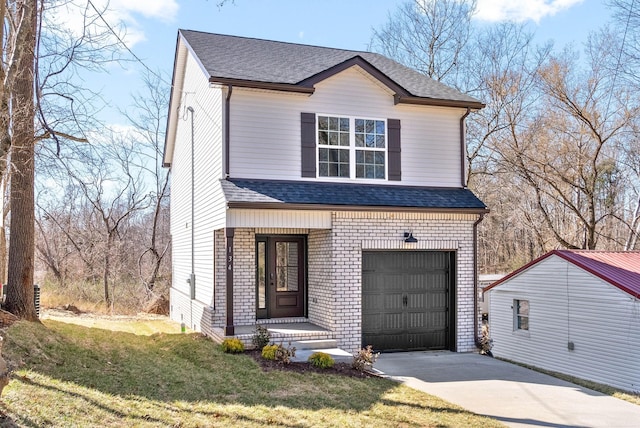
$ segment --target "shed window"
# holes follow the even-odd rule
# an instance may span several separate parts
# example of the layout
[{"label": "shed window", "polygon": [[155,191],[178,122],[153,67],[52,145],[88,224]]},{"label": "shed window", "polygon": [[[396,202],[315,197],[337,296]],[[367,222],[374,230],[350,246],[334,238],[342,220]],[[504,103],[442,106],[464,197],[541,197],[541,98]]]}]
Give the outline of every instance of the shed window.
[{"label": "shed window", "polygon": [[513,307],[514,311],[514,330],[519,331],[517,330],[529,331],[529,300],[523,300],[515,299]]}]

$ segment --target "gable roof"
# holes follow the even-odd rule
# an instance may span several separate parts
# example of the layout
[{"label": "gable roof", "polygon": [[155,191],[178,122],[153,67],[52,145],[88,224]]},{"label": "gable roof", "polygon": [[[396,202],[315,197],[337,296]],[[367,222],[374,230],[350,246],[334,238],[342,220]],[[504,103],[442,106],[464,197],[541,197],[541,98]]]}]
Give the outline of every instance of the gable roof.
[{"label": "gable roof", "polygon": [[395,102],[472,108],[476,110],[485,106],[480,101],[432,79],[377,53],[339,49],[209,33],[180,29],[179,36],[193,53],[212,83],[216,83],[276,90],[312,93],[314,84],[353,65],[358,65],[395,92]]},{"label": "gable roof", "polygon": [[596,276],[636,298],[640,298],[640,251],[606,251],[584,250],[554,250],[532,261],[484,289],[485,292],[501,284],[549,257],[555,255]]},{"label": "gable roof", "polygon": [[488,212],[487,208],[470,190],[461,188],[441,188],[408,186],[318,182],[312,181],[287,181],[227,178],[220,181],[229,208],[248,208],[317,209],[324,207],[338,209],[359,208],[368,207],[372,208],[387,207],[422,210],[471,212],[476,213]]}]

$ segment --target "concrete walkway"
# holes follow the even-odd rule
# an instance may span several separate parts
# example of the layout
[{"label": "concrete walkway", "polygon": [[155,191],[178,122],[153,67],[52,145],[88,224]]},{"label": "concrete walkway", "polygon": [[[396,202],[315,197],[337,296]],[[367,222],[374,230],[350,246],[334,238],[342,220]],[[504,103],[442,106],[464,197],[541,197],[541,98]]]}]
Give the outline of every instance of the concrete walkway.
[{"label": "concrete walkway", "polygon": [[401,381],[414,388],[447,400],[475,413],[492,417],[512,427],[600,427],[607,428],[640,427],[640,406],[599,393],[519,366],[481,355],[444,352],[410,352],[381,354],[374,367],[393,379]]}]

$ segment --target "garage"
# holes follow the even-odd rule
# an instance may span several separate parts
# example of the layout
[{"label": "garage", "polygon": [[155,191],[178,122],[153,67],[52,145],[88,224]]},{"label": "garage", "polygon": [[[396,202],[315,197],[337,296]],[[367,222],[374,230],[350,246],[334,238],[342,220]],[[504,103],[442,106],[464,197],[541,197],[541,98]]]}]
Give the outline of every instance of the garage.
[{"label": "garage", "polygon": [[362,256],[362,346],[372,345],[376,351],[454,350],[455,339],[455,252],[447,251],[365,251]]}]

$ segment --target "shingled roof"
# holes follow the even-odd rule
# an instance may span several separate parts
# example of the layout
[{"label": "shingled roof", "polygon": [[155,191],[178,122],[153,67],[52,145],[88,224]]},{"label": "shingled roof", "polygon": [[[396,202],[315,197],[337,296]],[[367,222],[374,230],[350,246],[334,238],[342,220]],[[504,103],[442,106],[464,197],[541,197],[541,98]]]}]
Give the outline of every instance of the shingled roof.
[{"label": "shingled roof", "polygon": [[222,187],[229,208],[239,208],[246,207],[289,208],[294,204],[298,209],[305,205],[312,209],[316,209],[320,206],[341,207],[384,207],[473,212],[487,212],[486,206],[469,190],[461,188],[434,188],[430,187],[333,183],[309,181],[288,181],[227,178],[221,181]]},{"label": "shingled roof", "polygon": [[434,80],[377,53],[330,48],[210,33],[188,30],[179,30],[179,34],[187,44],[208,74],[210,82],[226,84],[231,83],[240,86],[249,86],[272,85],[273,89],[307,92],[312,92],[314,84],[331,74],[354,64],[360,65],[394,91],[396,102],[476,108],[480,108],[484,106],[480,101]]}]

